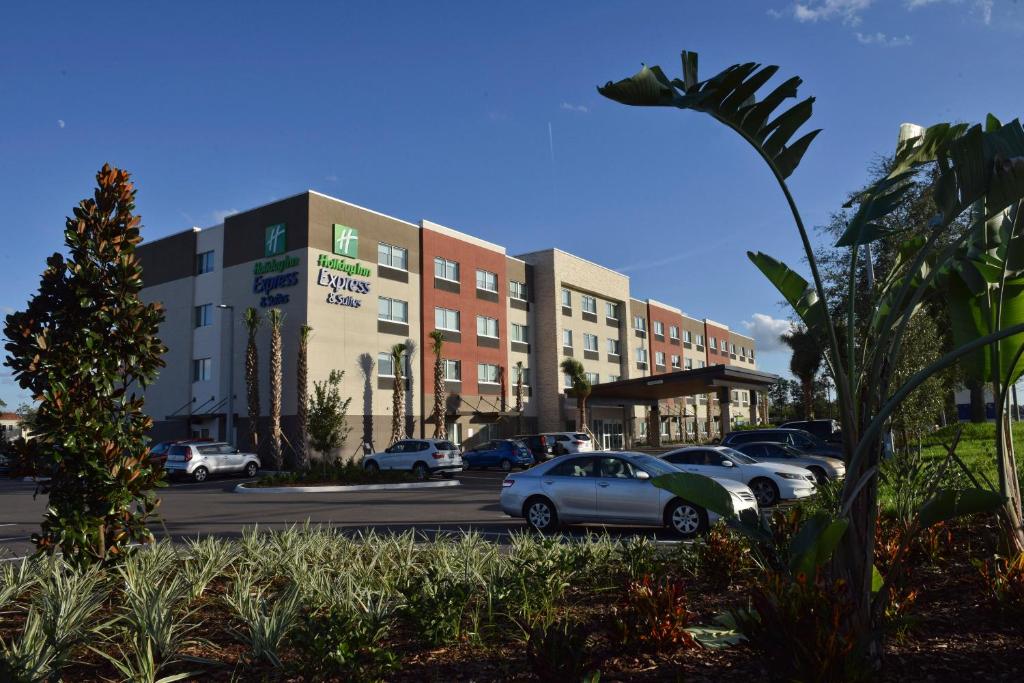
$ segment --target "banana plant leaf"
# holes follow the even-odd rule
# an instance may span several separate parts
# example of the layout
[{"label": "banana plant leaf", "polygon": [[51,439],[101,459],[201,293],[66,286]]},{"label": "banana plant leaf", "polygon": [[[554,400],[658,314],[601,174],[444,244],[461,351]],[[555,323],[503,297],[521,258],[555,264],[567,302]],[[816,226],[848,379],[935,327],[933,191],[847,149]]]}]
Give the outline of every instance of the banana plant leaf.
[{"label": "banana plant leaf", "polygon": [[680,498],[726,518],[736,517],[736,513],[731,495],[728,490],[712,478],[687,472],[672,473],[651,478],[652,485],[672,493]]},{"label": "banana plant leaf", "polygon": [[825,310],[813,287],[801,276],[783,263],[761,252],[747,252],[748,257],[775,286],[808,328],[819,339],[825,339],[827,334]]},{"label": "banana plant leaf", "polygon": [[661,68],[643,66],[639,72],[630,77],[598,88],[599,93],[615,101],[632,106],[670,106],[707,113],[730,127],[756,148],[782,178],[788,177],[797,167],[820,129],[812,130],[793,141],[794,136],[812,114],[814,98],[805,99],[772,118],[776,110],[789,98],[795,98],[802,80],[796,76],[784,81],[759,100],[758,93],[778,71],[778,66],[764,66],[754,62],[732,65],[706,81],[698,81],[698,53],[685,51],[681,55],[683,78],[669,80]]},{"label": "banana plant leaf", "polygon": [[790,568],[796,574],[802,573],[809,577],[813,576],[817,567],[828,561],[831,557],[849,526],[849,522],[846,518],[834,519],[823,513],[818,513],[802,524],[791,544],[791,555]]},{"label": "banana plant leaf", "polygon": [[963,490],[944,490],[938,492],[923,504],[918,514],[922,528],[970,514],[996,511],[1004,504],[1005,498],[997,492],[984,489],[967,489]]},{"label": "banana plant leaf", "polygon": [[912,180],[916,171],[909,170],[904,173],[882,179],[857,198],[857,210],[851,218],[844,233],[836,243],[836,247],[856,246],[873,242],[887,235],[888,231],[879,221],[895,211],[902,203],[906,195],[913,188]]}]

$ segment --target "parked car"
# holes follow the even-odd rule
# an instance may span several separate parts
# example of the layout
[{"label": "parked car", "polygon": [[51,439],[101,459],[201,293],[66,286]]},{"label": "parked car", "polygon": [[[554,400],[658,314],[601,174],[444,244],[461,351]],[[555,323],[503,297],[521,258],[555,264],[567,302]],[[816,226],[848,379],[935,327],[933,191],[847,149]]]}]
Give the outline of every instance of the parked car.
[{"label": "parked car", "polygon": [[712,477],[735,480],[745,484],[753,491],[759,507],[772,507],[782,500],[794,500],[811,496],[815,490],[816,477],[805,468],[779,463],[761,463],[738,451],[722,446],[706,446],[702,447],[686,447],[670,451],[660,456],[663,460],[685,471]]},{"label": "parked car", "polygon": [[554,439],[553,451],[555,455],[561,455],[569,453],[590,452],[595,450],[592,440],[588,434],[580,432],[557,432],[549,435]]},{"label": "parked car", "polygon": [[511,471],[514,467],[527,468],[534,464],[534,458],[525,444],[520,441],[509,439],[501,439],[486,442],[468,451],[463,452],[462,456],[465,469],[499,467],[506,472]]},{"label": "parked car", "polygon": [[773,428],[775,429],[762,429],[731,432],[725,436],[721,443],[722,446],[732,447],[743,443],[764,442],[784,443],[794,447],[804,453],[809,454],[841,458],[843,454],[840,446],[828,443],[806,431],[794,429]]},{"label": "parked car", "polygon": [[798,429],[803,430],[829,443],[841,443],[841,426],[839,422],[833,419],[817,419],[813,420],[807,420],[793,421],[782,424],[779,428]]},{"label": "parked car", "polygon": [[524,435],[514,436],[513,439],[524,443],[531,453],[536,463],[548,460],[554,457],[554,451],[555,439],[552,435],[546,434],[535,434],[531,435]]},{"label": "parked car", "polygon": [[254,477],[262,465],[257,454],[242,452],[229,444],[221,442],[188,442],[169,445],[164,466],[168,476],[186,475],[198,482],[205,481],[212,474],[226,474],[243,473],[249,477]]},{"label": "parked car", "polygon": [[[591,523],[636,525],[666,527],[679,536],[688,538],[704,532],[718,519],[718,515],[655,486],[650,481],[651,477],[678,472],[674,467],[652,456],[636,453],[611,451],[598,454],[571,454],[557,457],[523,472],[508,475],[503,482],[500,501],[503,512],[511,517],[524,518],[529,526],[543,532],[555,529],[561,524]],[[731,493],[736,512],[757,508],[754,494],[747,486],[727,479],[715,479]]]},{"label": "parked car", "polygon": [[173,445],[190,443],[195,444],[205,443],[206,444],[213,443],[213,439],[209,438],[196,438],[192,439],[171,440],[158,442],[150,448],[150,460],[153,465],[158,467],[163,466],[166,461],[168,449]]},{"label": "parked car", "polygon": [[374,472],[385,470],[410,471],[420,480],[425,480],[432,474],[439,473],[444,477],[463,470],[463,461],[458,447],[450,441],[434,439],[406,439],[397,442],[382,452],[374,453],[364,457],[362,463],[366,470]]},{"label": "parked car", "polygon": [[736,445],[732,448],[760,462],[778,462],[803,467],[815,475],[816,479],[819,484],[829,480],[840,479],[845,476],[845,465],[842,460],[835,458],[805,454],[787,444],[768,442],[754,442]]}]

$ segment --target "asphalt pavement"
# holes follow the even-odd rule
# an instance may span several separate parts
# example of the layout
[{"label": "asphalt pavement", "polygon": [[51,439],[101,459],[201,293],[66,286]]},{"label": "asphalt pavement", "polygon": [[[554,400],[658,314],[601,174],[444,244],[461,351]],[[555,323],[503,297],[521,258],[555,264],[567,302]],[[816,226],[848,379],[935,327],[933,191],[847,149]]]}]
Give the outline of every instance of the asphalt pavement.
[{"label": "asphalt pavement", "polygon": [[[506,541],[510,532],[525,529],[522,520],[509,518],[500,510],[499,497],[503,473],[496,471],[474,471],[457,474],[462,486],[429,489],[317,494],[237,494],[232,491],[245,478],[215,478],[203,483],[179,481],[160,491],[160,519],[150,526],[158,538],[169,537],[177,541],[200,536],[239,537],[245,528],[283,529],[295,524],[307,523],[333,527],[348,533],[373,530],[378,533],[397,532],[415,529],[427,538],[440,534],[456,534],[472,530],[498,542]],[[42,493],[34,498],[35,483],[5,480],[0,482],[0,558],[20,557],[32,552],[31,533],[37,532],[45,511],[47,499]],[[607,530],[615,536],[644,535],[663,542],[674,542],[670,534],[662,530],[615,527]],[[569,528],[568,535],[582,536],[603,528]]]}]

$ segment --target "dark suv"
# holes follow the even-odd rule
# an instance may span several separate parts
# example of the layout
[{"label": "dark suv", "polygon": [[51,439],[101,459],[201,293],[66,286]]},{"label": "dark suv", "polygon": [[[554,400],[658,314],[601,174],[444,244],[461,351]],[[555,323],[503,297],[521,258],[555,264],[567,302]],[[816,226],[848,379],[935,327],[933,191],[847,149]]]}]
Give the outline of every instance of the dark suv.
[{"label": "dark suv", "polygon": [[797,429],[806,431],[819,438],[830,443],[841,443],[841,426],[838,421],[831,419],[817,419],[811,420],[792,421],[782,424],[779,428]]},{"label": "dark suv", "polygon": [[770,442],[787,444],[806,454],[817,455],[838,458],[843,458],[842,449],[836,445],[827,443],[823,440],[806,431],[797,429],[778,428],[737,431],[727,434],[722,441],[721,445],[730,447],[741,444],[757,442]]},{"label": "dark suv", "polygon": [[555,440],[553,436],[544,434],[534,434],[532,435],[523,435],[511,437],[515,440],[522,442],[530,452],[536,462],[541,462],[551,459],[554,453]]}]

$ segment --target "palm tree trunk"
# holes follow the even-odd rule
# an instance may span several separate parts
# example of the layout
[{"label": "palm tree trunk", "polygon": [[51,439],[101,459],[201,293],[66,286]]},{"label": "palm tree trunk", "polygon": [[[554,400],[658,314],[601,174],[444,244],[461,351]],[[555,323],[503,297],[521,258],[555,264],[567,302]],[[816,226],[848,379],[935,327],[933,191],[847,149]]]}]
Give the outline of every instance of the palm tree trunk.
[{"label": "palm tree trunk", "polygon": [[269,316],[271,327],[270,367],[270,455],[272,469],[278,469],[282,466],[281,439],[281,429],[280,420],[281,414],[282,380],[281,334],[282,314],[278,309],[271,309]]},{"label": "palm tree trunk", "polygon": [[434,438],[442,439],[446,438],[445,411],[446,394],[444,366],[442,357],[438,354],[435,359],[434,374]]},{"label": "palm tree trunk", "polygon": [[305,470],[308,465],[308,403],[309,399],[308,388],[308,348],[309,336],[312,328],[304,324],[300,329],[296,374],[298,438],[295,447],[295,455],[298,470]]},{"label": "palm tree trunk", "polygon": [[259,437],[260,405],[258,359],[257,333],[260,323],[259,312],[254,308],[249,307],[245,313],[245,321],[248,333],[245,370],[246,376],[247,409],[248,415],[250,448],[259,455]]}]

